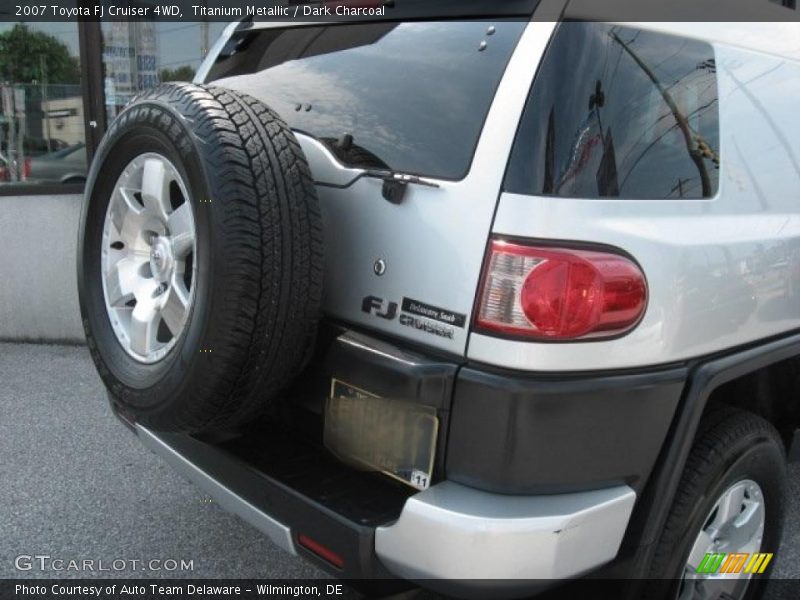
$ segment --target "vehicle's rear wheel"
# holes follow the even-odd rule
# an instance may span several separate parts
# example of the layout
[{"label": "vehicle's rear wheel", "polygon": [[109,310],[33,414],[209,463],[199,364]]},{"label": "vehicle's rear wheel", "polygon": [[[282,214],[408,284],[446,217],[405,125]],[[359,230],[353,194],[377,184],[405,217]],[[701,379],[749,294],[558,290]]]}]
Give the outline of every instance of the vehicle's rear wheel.
[{"label": "vehicle's rear wheel", "polygon": [[263,104],[245,95],[223,89],[186,84],[166,84],[136,99],[112,124],[97,153],[87,182],[78,258],[79,292],[84,327],[93,359],[115,402],[128,414],[154,429],[191,432],[231,428],[258,416],[304,364],[314,337],[321,298],[322,249],[320,216],[315,190],[302,150],[286,124]]},{"label": "vehicle's rear wheel", "polygon": [[647,597],[683,600],[721,598],[736,600],[760,598],[767,577],[760,571],[769,564],[766,558],[759,559],[759,553],[774,553],[780,540],[785,502],[786,470],[785,452],[779,434],[769,422],[752,413],[727,407],[711,410],[702,421],[665,526],[658,543],[651,569]]}]

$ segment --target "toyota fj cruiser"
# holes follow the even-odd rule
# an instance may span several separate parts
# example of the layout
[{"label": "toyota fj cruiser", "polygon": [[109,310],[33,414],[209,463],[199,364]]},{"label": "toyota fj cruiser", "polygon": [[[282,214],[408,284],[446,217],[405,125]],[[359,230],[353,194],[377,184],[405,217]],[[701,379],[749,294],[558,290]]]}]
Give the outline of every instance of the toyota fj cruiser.
[{"label": "toyota fj cruiser", "polygon": [[[591,17],[592,3],[574,0],[558,23],[531,18],[537,1],[480,4],[472,18],[346,23],[232,23],[190,84],[165,84],[136,98],[110,125],[88,175],[78,263],[81,308],[89,347],[117,415],[158,455],[282,547],[343,578],[395,585],[402,579],[455,593],[527,594],[549,581],[593,573],[632,581],[626,594],[691,598],[713,589],[738,598],[759,593],[782,530],[787,455],[800,423],[800,119],[800,56],[795,25],[744,23],[599,23]],[[713,571],[706,556],[726,554],[753,558]]]}]

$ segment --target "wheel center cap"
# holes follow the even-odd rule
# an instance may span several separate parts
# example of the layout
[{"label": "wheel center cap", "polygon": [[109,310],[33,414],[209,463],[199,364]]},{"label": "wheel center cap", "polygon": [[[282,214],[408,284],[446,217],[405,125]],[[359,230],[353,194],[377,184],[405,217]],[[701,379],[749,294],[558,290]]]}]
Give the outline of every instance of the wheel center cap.
[{"label": "wheel center cap", "polygon": [[153,277],[161,281],[167,281],[171,276],[174,264],[174,260],[171,245],[167,239],[160,237],[152,244],[150,252],[150,266]]}]

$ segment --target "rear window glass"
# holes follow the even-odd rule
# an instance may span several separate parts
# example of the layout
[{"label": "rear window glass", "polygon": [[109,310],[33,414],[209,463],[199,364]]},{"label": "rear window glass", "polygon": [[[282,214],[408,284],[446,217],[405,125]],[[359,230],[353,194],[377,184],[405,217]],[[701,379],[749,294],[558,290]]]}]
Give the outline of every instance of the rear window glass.
[{"label": "rear window glass", "polygon": [[489,22],[472,21],[353,24],[258,30],[239,34],[230,41],[209,73],[208,80],[249,93],[271,106],[295,129],[321,140],[344,164],[358,167],[381,168],[447,179],[461,179],[467,174],[486,115],[512,52],[526,23],[509,21]]},{"label": "rear window glass", "polygon": [[720,156],[716,67],[713,48],[707,43],[632,28],[595,23],[561,23],[535,79],[510,160],[505,189],[514,193],[584,198],[603,197],[638,198],[700,198],[713,196],[717,192]]}]

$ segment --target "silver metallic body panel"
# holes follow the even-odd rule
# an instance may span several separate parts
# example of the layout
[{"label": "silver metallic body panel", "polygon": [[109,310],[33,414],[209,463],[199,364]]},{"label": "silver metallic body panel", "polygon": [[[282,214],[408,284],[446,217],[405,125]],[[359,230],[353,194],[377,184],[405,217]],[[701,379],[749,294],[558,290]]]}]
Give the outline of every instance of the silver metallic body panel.
[{"label": "silver metallic body panel", "polygon": [[518,342],[472,333],[468,353],[470,359],[511,368],[545,371],[570,371],[635,367],[683,360],[750,343],[800,327],[800,127],[796,100],[800,95],[800,64],[796,60],[737,47],[732,32],[739,31],[741,42],[753,45],[761,39],[770,51],[776,51],[776,42],[766,38],[794,29],[794,40],[800,39],[799,24],[735,24],[730,32],[723,23],[640,24],[669,33],[690,34],[705,39],[726,41],[715,43],[720,103],[721,169],[719,194],[710,200],[622,200],[549,198],[503,194],[492,230],[496,234],[551,240],[593,242],[616,246],[631,254],[641,264],[649,284],[649,304],[641,324],[627,336],[609,341],[563,344]]},{"label": "silver metallic body panel", "polygon": [[[547,198],[503,194],[491,223],[513,138],[532,79],[554,28],[554,23],[530,23],[511,59],[488,116],[469,174],[461,181],[441,181],[438,189],[411,185],[402,206],[384,201],[379,180],[363,179],[344,191],[319,185],[328,252],[324,306],[328,315],[497,366],[536,371],[570,371],[633,367],[679,361],[762,339],[800,326],[800,128],[795,99],[800,96],[800,23],[637,23],[628,25],[710,41],[715,47],[719,89],[722,163],[719,194],[712,200],[615,200]],[[443,337],[362,311],[362,300],[369,295],[400,304],[406,296],[471,318],[486,242],[490,232],[527,238],[610,244],[628,252],[642,265],[650,286],[649,303],[644,319],[632,333],[613,341],[560,344],[517,342],[452,328],[453,338]],[[317,141],[299,134],[317,182],[343,184],[359,172],[342,166]],[[377,277],[372,267],[379,258],[386,263],[386,274]],[[202,79],[210,63],[206,60],[197,78]]]},{"label": "silver metallic body panel", "polygon": [[[554,23],[533,23],[527,27],[509,63],[492,105],[469,174],[461,181],[438,181],[439,189],[410,184],[402,205],[394,205],[382,198],[380,180],[362,179],[344,191],[318,185],[324,223],[326,258],[324,309],[330,315],[423,344],[459,354],[466,352],[467,328],[452,327],[452,339],[405,326],[398,319],[388,320],[361,311],[365,296],[375,296],[401,305],[404,296],[465,315],[471,314],[485,248],[509,152],[537,62],[544,50],[554,27]],[[300,133],[299,138],[317,182],[342,184],[352,179],[359,171],[343,167],[316,141]],[[385,261],[386,273],[378,277],[372,268],[379,258]],[[419,317],[435,326],[439,323]]]},{"label": "silver metallic body panel", "polygon": [[616,556],[635,501],[635,493],[627,486],[579,493],[529,497],[492,494],[450,482],[443,482],[408,499],[399,520],[389,527],[381,527],[376,530],[376,552],[390,571],[403,578],[412,579],[442,578],[459,580],[480,579],[543,579],[572,577],[608,562]]},{"label": "silver metallic body panel", "polygon": [[[439,181],[439,189],[410,185],[403,205],[393,205],[382,198],[380,180],[363,179],[343,191],[319,184],[327,250],[325,310],[331,316],[488,364],[523,370],[551,372],[630,368],[669,363],[706,355],[800,329],[800,119],[796,116],[800,89],[800,26],[796,23],[638,23],[629,25],[704,40],[714,44],[719,90],[721,171],[718,195],[708,200],[634,200],[549,198],[500,193],[507,160],[529,87],[555,27],[553,23],[530,23],[512,57],[491,108],[468,175],[462,181]],[[502,496],[444,482],[410,498],[396,523],[376,530],[376,553],[391,571],[404,578],[505,579],[564,578],[582,573],[615,558],[635,501],[635,493],[626,486],[590,492],[536,497]],[[399,304],[406,296],[471,317],[486,244],[490,234],[553,241],[606,244],[624,250],[640,263],[650,285],[648,306],[642,322],[628,335],[607,341],[544,344],[506,340],[455,327],[453,339],[432,335],[362,311],[362,298],[373,295]],[[290,551],[294,551],[290,531],[183,459],[148,431],[139,429],[143,442]],[[298,134],[317,183],[342,185],[360,172],[343,167],[314,139]],[[386,262],[386,273],[379,277],[372,268],[378,258]]]}]

